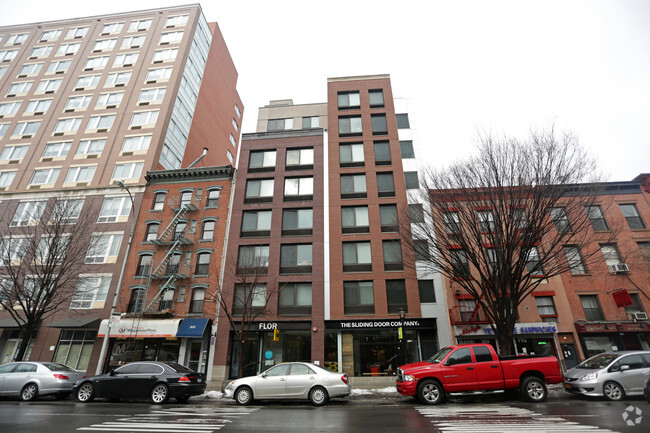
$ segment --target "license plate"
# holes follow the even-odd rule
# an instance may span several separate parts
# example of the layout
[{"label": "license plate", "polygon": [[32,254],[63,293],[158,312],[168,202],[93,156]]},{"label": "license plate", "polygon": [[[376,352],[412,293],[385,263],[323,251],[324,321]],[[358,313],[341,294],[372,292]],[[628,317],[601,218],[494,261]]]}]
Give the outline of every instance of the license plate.
[{"label": "license plate", "polygon": [[569,384],[564,384],[564,386],[566,389],[570,389],[573,387]]}]

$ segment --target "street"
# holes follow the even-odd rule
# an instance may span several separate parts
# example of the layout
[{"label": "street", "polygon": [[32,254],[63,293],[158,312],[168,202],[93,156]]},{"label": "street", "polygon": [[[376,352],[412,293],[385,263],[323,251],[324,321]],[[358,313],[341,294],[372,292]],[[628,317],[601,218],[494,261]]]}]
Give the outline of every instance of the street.
[{"label": "street", "polygon": [[523,403],[516,397],[501,397],[455,398],[439,406],[423,406],[414,400],[397,396],[388,398],[369,397],[332,400],[325,407],[316,408],[304,402],[265,402],[245,407],[238,406],[229,400],[192,400],[184,406],[174,402],[161,406],[140,402],[111,403],[103,400],[84,405],[70,399],[62,401],[45,398],[28,403],[10,399],[0,399],[0,433],[128,432],[208,433],[221,431],[228,432],[465,432],[603,432],[646,433],[650,425],[650,404],[641,399],[630,399],[620,402],[610,402],[602,400],[586,400],[569,396],[550,398],[546,403],[538,404]]}]

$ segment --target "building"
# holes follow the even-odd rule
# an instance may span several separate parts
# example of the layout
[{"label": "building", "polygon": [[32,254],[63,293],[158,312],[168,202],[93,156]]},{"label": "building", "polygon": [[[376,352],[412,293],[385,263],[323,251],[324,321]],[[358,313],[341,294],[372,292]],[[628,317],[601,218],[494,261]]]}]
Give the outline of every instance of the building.
[{"label": "building", "polygon": [[[56,196],[69,195],[84,199],[81,212],[96,215],[97,234],[110,234],[106,255],[92,259],[89,277],[101,276],[97,291],[88,302],[71,304],[72,313],[65,311],[45,320],[33,342],[31,359],[56,360],[84,370],[97,364],[99,351],[95,338],[101,318],[108,317],[131,227],[140,210],[145,190],[145,173],[154,170],[176,170],[187,166],[209,148],[201,164],[212,167],[232,165],[239,137],[243,106],[236,90],[237,73],[217,24],[207,22],[198,4],[5,27],[0,28],[0,200],[9,220],[36,202],[46,202]],[[16,343],[16,323],[0,311],[0,360],[12,360]],[[0,230],[12,230],[5,224]]]},{"label": "building", "polygon": [[[239,361],[239,344],[223,311],[218,328],[220,342],[228,329],[230,345],[218,347],[215,359],[215,376],[236,377],[240,361],[245,375],[257,373],[280,361],[310,360],[332,369],[360,377],[392,375],[400,363],[427,357],[449,341],[444,295],[439,279],[416,270],[414,252],[401,242],[400,222],[409,223],[410,208],[419,204],[409,196],[408,189],[418,189],[417,170],[407,112],[396,112],[389,75],[329,78],[327,103],[293,105],[293,100],[277,100],[259,109],[256,133],[243,135],[236,182],[226,265],[233,272],[225,274],[224,293],[235,316],[235,327],[246,321],[252,324]],[[249,320],[241,319],[242,276],[251,273],[248,265],[254,257],[260,265],[257,293],[260,301],[268,299],[265,314]]]}]

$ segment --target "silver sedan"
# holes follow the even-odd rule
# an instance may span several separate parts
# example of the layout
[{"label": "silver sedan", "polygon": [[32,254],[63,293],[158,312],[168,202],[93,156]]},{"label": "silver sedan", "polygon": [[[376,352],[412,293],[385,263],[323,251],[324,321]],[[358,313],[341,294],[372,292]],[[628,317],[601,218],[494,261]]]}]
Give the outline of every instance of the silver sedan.
[{"label": "silver sedan", "polygon": [[564,384],[565,390],[571,393],[589,396],[604,396],[610,400],[620,400],[626,396],[638,396],[643,395],[643,386],[650,377],[650,351],[628,351],[622,352],[602,353],[594,356],[566,372]]},{"label": "silver sedan", "polygon": [[58,399],[64,398],[71,394],[73,385],[80,379],[84,377],[84,373],[73,369],[65,365],[48,362],[14,362],[0,366],[0,395],[7,396],[19,396],[21,400],[26,401],[33,400],[42,395],[53,395]]},{"label": "silver sedan", "polygon": [[330,398],[349,396],[351,389],[347,374],[333,372],[311,363],[294,362],[279,364],[267,370],[259,375],[233,380],[225,387],[225,397],[234,399],[239,405],[246,405],[257,399],[309,399],[313,405],[318,406],[325,405]]}]

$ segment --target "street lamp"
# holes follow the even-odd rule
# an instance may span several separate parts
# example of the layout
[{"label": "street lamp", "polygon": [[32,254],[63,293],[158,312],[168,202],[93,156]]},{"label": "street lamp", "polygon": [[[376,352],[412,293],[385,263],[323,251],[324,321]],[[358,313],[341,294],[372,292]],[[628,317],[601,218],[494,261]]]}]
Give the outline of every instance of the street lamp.
[{"label": "street lamp", "polygon": [[403,329],[404,325],[404,319],[407,311],[403,307],[398,309],[400,320],[400,326],[398,331],[399,343],[399,354],[402,361],[402,365],[406,365],[406,357],[404,354],[403,343],[404,345],[404,333]]},{"label": "street lamp", "polygon": [[[100,375],[103,364],[104,364],[109,340],[111,332],[111,327],[113,322],[112,319],[115,312],[123,279],[124,276],[135,228],[135,215],[131,220],[131,229],[122,266],[119,276],[116,290],[110,313],[107,329],[102,345],[97,365],[95,375]],[[122,180],[116,180],[115,183],[122,189],[126,190],[129,196],[131,203],[131,212],[134,212],[134,199],[129,189]]]}]

